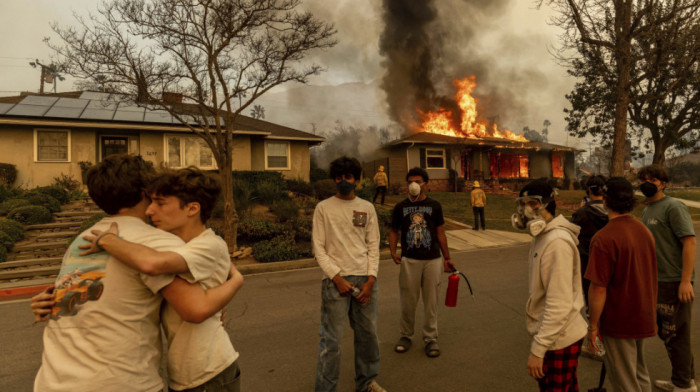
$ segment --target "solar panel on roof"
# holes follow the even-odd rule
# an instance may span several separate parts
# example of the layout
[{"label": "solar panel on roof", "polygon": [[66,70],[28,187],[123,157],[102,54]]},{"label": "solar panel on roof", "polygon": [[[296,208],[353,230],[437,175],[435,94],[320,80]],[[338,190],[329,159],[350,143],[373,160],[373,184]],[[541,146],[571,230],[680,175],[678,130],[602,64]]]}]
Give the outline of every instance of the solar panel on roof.
[{"label": "solar panel on roof", "polygon": [[82,112],[83,112],[83,108],[69,107],[59,107],[55,105],[43,116],[45,117],[49,117],[70,118],[75,119],[79,118]]},{"label": "solar panel on roof", "polygon": [[89,103],[87,107],[89,109],[109,109],[113,111],[118,107],[119,103],[115,101],[111,101],[89,100]]},{"label": "solar panel on roof", "polygon": [[95,92],[87,91],[88,92],[84,92],[80,95],[80,99],[97,100],[108,100],[112,94],[110,93],[99,92]]},{"label": "solar panel on roof", "polygon": [[16,105],[6,113],[7,115],[28,116],[42,116],[50,109],[50,105],[43,106],[37,105],[28,105],[20,103]]},{"label": "solar panel on roof", "polygon": [[163,110],[147,110],[145,113],[144,120],[145,122],[166,123],[172,123],[176,121],[167,111]]},{"label": "solar panel on roof", "polygon": [[114,116],[114,120],[119,121],[143,121],[144,119],[145,108],[141,108],[134,106],[123,106],[121,103]]},{"label": "solar panel on roof", "polygon": [[14,105],[15,104],[5,103],[0,103],[0,114],[4,114],[11,109]]},{"label": "solar panel on roof", "polygon": [[110,120],[114,117],[115,109],[107,109],[91,108],[89,107],[83,111],[80,117],[82,119],[105,120]]},{"label": "solar panel on roof", "polygon": [[42,96],[37,96],[31,95],[24,98],[19,104],[33,105],[46,106],[50,106],[54,104],[58,99],[58,97]]},{"label": "solar panel on roof", "polygon": [[55,107],[77,108],[81,109],[85,108],[90,101],[89,100],[70,98],[61,98],[54,104],[54,108]]}]

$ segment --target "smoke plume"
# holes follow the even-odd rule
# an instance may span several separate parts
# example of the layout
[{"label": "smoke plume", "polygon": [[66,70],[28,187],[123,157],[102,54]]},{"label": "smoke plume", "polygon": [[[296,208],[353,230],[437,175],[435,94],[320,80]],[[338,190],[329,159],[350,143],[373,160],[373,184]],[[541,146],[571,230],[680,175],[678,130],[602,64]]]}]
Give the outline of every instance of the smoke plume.
[{"label": "smoke plume", "polygon": [[[542,83],[545,75],[521,67],[509,69],[501,63],[508,61],[511,56],[504,49],[520,52],[532,42],[532,36],[525,42],[518,41],[518,34],[508,32],[507,27],[498,24],[511,0],[383,0],[383,18],[385,25],[379,44],[385,70],[381,86],[386,91],[389,115],[409,133],[417,128],[419,117],[418,109],[424,112],[444,108],[459,114],[459,110],[453,99],[455,89],[452,81],[472,75],[476,75],[477,89],[474,94],[479,99],[479,112],[484,119],[512,119],[525,109],[528,97],[521,92],[533,83]],[[488,39],[497,30],[496,43],[488,43]],[[513,47],[524,44],[524,48]]]}]

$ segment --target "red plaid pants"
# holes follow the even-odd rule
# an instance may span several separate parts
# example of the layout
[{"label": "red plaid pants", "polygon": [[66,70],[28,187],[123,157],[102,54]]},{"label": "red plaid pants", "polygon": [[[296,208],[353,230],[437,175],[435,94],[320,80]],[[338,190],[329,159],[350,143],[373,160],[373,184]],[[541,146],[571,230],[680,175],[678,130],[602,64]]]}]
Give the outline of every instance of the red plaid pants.
[{"label": "red plaid pants", "polygon": [[543,369],[545,376],[537,381],[541,392],[579,392],[577,373],[578,359],[581,349],[583,338],[577,342],[569,346],[559,350],[551,351],[547,351],[544,358]]}]

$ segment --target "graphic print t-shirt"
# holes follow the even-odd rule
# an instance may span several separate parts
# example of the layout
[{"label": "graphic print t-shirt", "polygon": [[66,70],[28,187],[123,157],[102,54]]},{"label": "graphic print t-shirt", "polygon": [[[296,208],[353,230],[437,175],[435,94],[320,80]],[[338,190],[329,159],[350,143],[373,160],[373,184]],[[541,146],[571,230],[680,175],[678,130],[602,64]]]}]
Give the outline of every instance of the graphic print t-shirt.
[{"label": "graphic print t-shirt", "polygon": [[417,202],[413,202],[407,198],[396,205],[392,215],[392,228],[401,230],[401,242],[402,256],[415,259],[424,260],[434,259],[440,257],[441,253],[437,237],[437,232],[436,228],[444,224],[444,219],[441,205],[436,201],[426,197],[426,199]]},{"label": "graphic print t-shirt", "polygon": [[161,391],[163,384],[159,372],[162,345],[160,337],[159,317],[162,297],[159,291],[175,278],[171,275],[148,276],[130,268],[104,251],[84,257],[77,254],[83,251],[77,247],[87,242],[81,237],[93,229],[106,230],[113,221],[119,225],[119,236],[129,241],[145,245],[161,251],[181,247],[184,243],[180,238],[148,225],[136,217],[119,216],[106,218],[78,236],[65,253],[60,272],[56,280],[56,307],[44,330],[44,349],[41,366],[35,380],[34,392],[68,392],[83,391],[118,392],[128,391],[151,392]]}]

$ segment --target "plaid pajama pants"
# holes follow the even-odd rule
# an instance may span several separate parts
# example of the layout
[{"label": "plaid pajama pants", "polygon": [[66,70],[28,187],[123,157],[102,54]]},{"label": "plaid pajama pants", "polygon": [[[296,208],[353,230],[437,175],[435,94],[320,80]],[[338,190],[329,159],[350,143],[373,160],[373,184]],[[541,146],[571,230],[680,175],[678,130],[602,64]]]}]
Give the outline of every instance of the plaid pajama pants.
[{"label": "plaid pajama pants", "polygon": [[552,351],[547,351],[545,354],[543,368],[545,375],[543,378],[538,380],[540,391],[545,392],[578,392],[579,389],[576,370],[578,365],[578,358],[581,351],[583,339],[563,349]]}]

